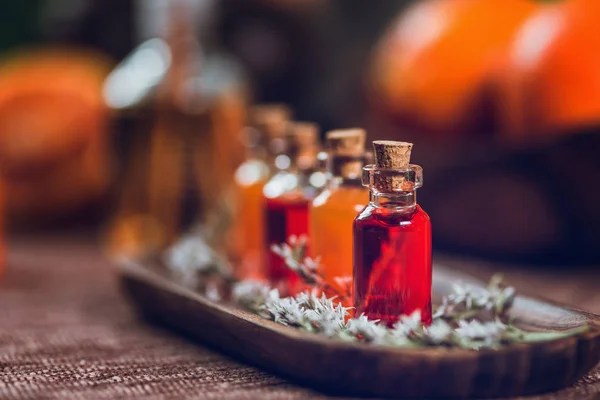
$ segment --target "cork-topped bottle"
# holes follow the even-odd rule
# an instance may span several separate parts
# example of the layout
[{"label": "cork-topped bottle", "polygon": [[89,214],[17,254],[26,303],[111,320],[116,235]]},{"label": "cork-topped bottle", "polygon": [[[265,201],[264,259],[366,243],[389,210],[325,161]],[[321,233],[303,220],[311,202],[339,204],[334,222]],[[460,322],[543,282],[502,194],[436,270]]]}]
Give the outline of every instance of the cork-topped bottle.
[{"label": "cork-topped bottle", "polygon": [[310,182],[310,177],[315,165],[318,148],[318,127],[311,123],[294,123],[289,125],[289,132],[283,146],[286,150],[276,157],[274,163],[278,170],[264,187],[263,192],[266,203],[265,217],[266,225],[265,247],[268,254],[267,273],[269,279],[273,285],[292,294],[299,289],[299,277],[286,266],[281,258],[270,251],[272,245],[287,242],[291,236],[299,237],[308,235],[308,209],[310,202],[316,197],[317,189]]},{"label": "cork-topped bottle", "polygon": [[289,108],[281,104],[266,104],[253,107],[249,111],[249,123],[243,132],[247,153],[246,159],[237,169],[235,175],[235,190],[237,197],[237,211],[232,231],[232,243],[233,247],[231,256],[239,278],[261,278],[264,274],[264,266],[266,259],[264,241],[265,232],[263,188],[271,176],[271,165],[281,148],[281,141],[284,141],[291,112]]},{"label": "cork-topped bottle", "polygon": [[328,151],[328,169],[330,176],[327,186],[323,192],[312,202],[310,210],[310,248],[312,257],[320,257],[321,271],[327,283],[341,291],[345,288],[338,278],[352,277],[352,225],[356,215],[369,203],[369,191],[361,185],[362,169],[366,161],[365,144],[366,132],[358,128],[332,131],[328,132],[326,136]]},{"label": "cork-topped bottle", "polygon": [[422,186],[422,168],[416,165],[409,164],[412,143],[389,141],[374,141],[375,164],[363,167],[363,183],[370,188],[370,203],[355,219],[353,229],[354,244],[353,265],[354,289],[353,296],[356,316],[363,313],[370,319],[378,319],[389,325],[394,324],[400,316],[420,310],[422,322],[427,324],[431,322],[432,263],[431,252],[431,225],[429,217],[416,202],[416,189]]},{"label": "cork-topped bottle", "polygon": [[6,229],[5,224],[6,209],[5,208],[5,199],[6,193],[4,184],[2,179],[0,176],[0,278],[4,275],[5,261],[5,233]]}]

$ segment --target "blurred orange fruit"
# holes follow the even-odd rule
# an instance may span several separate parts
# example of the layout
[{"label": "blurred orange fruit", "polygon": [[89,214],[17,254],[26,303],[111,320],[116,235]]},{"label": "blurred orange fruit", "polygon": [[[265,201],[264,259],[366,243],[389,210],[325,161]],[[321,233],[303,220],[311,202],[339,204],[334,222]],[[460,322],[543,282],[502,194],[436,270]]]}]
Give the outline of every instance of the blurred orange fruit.
[{"label": "blurred orange fruit", "polygon": [[538,8],[536,2],[525,0],[424,0],[411,5],[393,24],[374,53],[374,58],[368,81],[376,104],[408,126],[433,133],[442,133],[476,131],[490,129],[489,115],[494,115],[487,98],[490,80],[514,34],[524,20]]},{"label": "blurred orange fruit", "polygon": [[37,167],[44,167],[78,151],[81,151],[93,133],[101,129],[106,119],[106,108],[103,102],[101,88],[104,79],[109,70],[109,63],[99,55],[78,50],[56,49],[23,52],[0,63],[0,164],[6,173],[20,172]]},{"label": "blurred orange fruit", "polygon": [[600,123],[600,24],[597,19],[600,14],[600,2],[596,0],[567,0],[543,8],[529,18],[517,34],[514,43],[508,52],[506,68],[502,72],[499,82],[499,118],[503,123],[503,129],[508,136],[517,137],[545,134],[554,131],[562,131],[575,126]]},{"label": "blurred orange fruit", "polygon": [[108,110],[101,95],[103,82],[112,64],[101,54],[79,49],[53,48],[25,51],[0,61],[0,169],[6,180],[7,194],[7,210],[11,216],[23,217],[45,215],[72,210],[95,198],[107,189],[109,182],[109,165],[107,139]]}]

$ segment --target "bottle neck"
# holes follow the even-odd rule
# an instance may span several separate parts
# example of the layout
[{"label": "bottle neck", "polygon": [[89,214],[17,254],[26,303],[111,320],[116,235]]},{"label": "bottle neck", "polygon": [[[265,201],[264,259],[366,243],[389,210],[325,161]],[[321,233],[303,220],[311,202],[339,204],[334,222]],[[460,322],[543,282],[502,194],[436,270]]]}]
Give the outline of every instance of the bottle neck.
[{"label": "bottle neck", "polygon": [[403,192],[381,192],[374,188],[370,188],[370,205],[379,208],[385,209],[394,212],[411,212],[417,207],[416,196],[416,190]]},{"label": "bottle neck", "polygon": [[267,145],[266,157],[269,165],[275,173],[280,172],[290,171],[293,167],[294,162],[289,139],[282,137],[277,137],[270,140]]},{"label": "bottle neck", "polygon": [[266,150],[262,147],[258,146],[247,146],[246,149],[246,160],[249,161],[261,161],[266,163],[268,159]]},{"label": "bottle neck", "polygon": [[341,187],[350,188],[363,188],[363,186],[360,178],[351,178],[339,176],[330,176],[328,182],[327,187],[332,189],[343,188]]},{"label": "bottle neck", "polygon": [[368,186],[370,190],[370,205],[382,209],[400,213],[411,212],[415,210],[417,205],[416,198],[416,190],[422,186],[423,180],[422,168],[420,166],[411,164],[407,168],[401,169],[380,168],[375,165],[371,164],[363,168],[362,182],[364,186]]},{"label": "bottle neck", "polygon": [[316,161],[317,149],[313,147],[306,147],[308,148],[297,149],[294,159],[294,165],[299,171],[304,173],[308,173],[312,172],[315,168]]},{"label": "bottle neck", "polygon": [[331,175],[329,183],[329,187],[361,187],[362,185],[361,177],[362,169],[365,163],[365,155],[356,156],[352,156],[333,154],[329,156],[328,165],[328,169]]}]

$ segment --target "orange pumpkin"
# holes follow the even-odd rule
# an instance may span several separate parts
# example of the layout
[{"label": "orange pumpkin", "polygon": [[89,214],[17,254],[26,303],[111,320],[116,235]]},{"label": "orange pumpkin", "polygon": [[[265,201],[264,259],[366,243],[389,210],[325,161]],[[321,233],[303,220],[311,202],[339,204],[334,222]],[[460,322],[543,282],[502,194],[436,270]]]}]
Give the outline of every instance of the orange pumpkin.
[{"label": "orange pumpkin", "polygon": [[111,64],[102,55],[77,49],[64,49],[26,51],[0,62],[0,168],[6,180],[7,196],[7,209],[10,216],[20,218],[67,212],[97,198],[108,186],[109,165],[106,147],[108,112],[102,97],[102,86]]},{"label": "orange pumpkin", "polygon": [[509,45],[517,28],[538,6],[535,2],[526,0],[423,0],[412,5],[392,25],[374,54],[374,60],[369,77],[370,88],[375,104],[407,125],[421,130],[438,133],[477,131],[490,129],[489,115],[493,114],[486,98],[491,77],[501,61],[500,57]]},{"label": "orange pumpkin", "polygon": [[596,17],[600,14],[600,2],[593,0],[567,0],[544,8],[530,17],[517,34],[514,42],[508,53],[506,66],[499,81],[498,96],[499,119],[503,122],[503,130],[509,137],[518,138],[560,131],[568,131],[572,127],[600,123],[600,25]]}]

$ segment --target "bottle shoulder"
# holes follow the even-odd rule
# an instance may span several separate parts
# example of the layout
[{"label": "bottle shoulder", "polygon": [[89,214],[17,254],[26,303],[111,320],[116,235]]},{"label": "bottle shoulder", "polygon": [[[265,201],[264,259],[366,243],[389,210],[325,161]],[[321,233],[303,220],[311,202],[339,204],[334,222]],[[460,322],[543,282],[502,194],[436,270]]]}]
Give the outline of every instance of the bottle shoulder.
[{"label": "bottle shoulder", "polygon": [[263,195],[267,200],[284,199],[287,201],[309,203],[316,197],[317,193],[315,189],[309,185],[306,185],[302,178],[304,178],[296,172],[290,171],[280,171],[271,177],[271,178],[263,187]]},{"label": "bottle shoulder", "polygon": [[236,183],[240,186],[251,186],[260,183],[265,183],[268,181],[270,173],[269,167],[266,162],[258,159],[251,159],[244,162],[236,169],[235,178]]},{"label": "bottle shoulder", "polygon": [[425,225],[430,226],[430,218],[426,212],[418,205],[415,207],[414,211],[405,213],[380,207],[378,207],[371,203],[368,204],[360,214],[356,217],[355,221],[360,225],[367,225],[372,224],[390,226],[410,226]]},{"label": "bottle shoulder", "polygon": [[340,205],[346,205],[355,209],[355,205],[360,205],[360,209],[356,211],[360,211],[368,204],[369,198],[368,190],[362,188],[350,187],[329,187],[325,189],[317,196],[313,202],[313,207],[326,207]]}]

